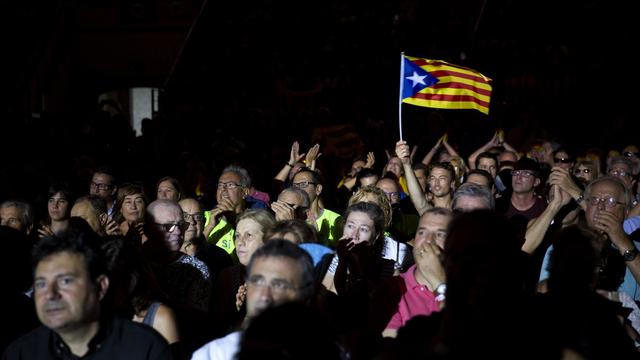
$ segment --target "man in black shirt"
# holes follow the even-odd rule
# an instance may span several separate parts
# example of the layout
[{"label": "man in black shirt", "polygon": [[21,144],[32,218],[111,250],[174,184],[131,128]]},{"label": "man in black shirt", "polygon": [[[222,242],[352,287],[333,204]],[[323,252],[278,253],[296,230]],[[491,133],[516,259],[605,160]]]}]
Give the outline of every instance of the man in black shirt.
[{"label": "man in black shirt", "polygon": [[38,318],[43,325],[12,343],[4,354],[3,359],[125,359],[171,359],[170,349],[165,340],[152,328],[123,319],[108,318],[103,310],[100,303],[107,291],[109,284],[104,261],[100,252],[97,239],[88,234],[71,230],[62,234],[42,239],[33,252],[34,276],[34,297]]}]

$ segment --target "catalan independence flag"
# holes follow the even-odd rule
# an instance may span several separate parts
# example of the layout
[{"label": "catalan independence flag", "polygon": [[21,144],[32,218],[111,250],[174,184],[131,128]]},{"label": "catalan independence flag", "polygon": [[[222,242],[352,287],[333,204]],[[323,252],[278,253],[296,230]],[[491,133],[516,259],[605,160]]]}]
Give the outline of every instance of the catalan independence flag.
[{"label": "catalan independence flag", "polygon": [[447,109],[475,109],[488,115],[492,88],[489,83],[491,79],[474,70],[452,64],[439,60],[432,60],[402,55],[403,78],[401,84],[401,94],[402,102],[420,106]]}]

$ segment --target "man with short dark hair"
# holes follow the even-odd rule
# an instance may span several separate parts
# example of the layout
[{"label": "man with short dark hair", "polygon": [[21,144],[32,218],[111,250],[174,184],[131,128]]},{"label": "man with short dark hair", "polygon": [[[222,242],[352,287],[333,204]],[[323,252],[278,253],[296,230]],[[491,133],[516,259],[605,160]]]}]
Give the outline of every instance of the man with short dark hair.
[{"label": "man with short dark hair", "polygon": [[522,158],[516,162],[514,168],[511,173],[512,177],[512,192],[510,197],[501,197],[496,205],[498,212],[503,213],[508,219],[517,216],[524,218],[528,221],[539,216],[545,210],[547,203],[545,199],[536,194],[536,189],[542,181],[540,165],[535,160],[528,158]]},{"label": "man with short dark hair", "polygon": [[171,353],[167,342],[152,328],[125,319],[109,318],[105,315],[100,302],[108,291],[109,279],[106,274],[106,266],[98,245],[98,240],[85,233],[66,231],[57,236],[44,237],[33,252],[34,274],[34,295],[37,314],[42,326],[12,343],[4,353],[3,359],[75,359],[79,358],[96,359],[171,359]]},{"label": "man with short dark hair", "polygon": [[89,194],[98,196],[105,201],[107,208],[107,214],[110,220],[113,216],[116,208],[116,196],[118,189],[115,183],[115,178],[113,170],[107,167],[100,167],[94,171],[90,185]]},{"label": "man with short dark hair", "polygon": [[[313,294],[313,269],[312,260],[306,252],[296,245],[284,239],[274,239],[267,242],[254,253],[247,267],[247,291],[246,296],[247,314],[243,326],[246,328],[251,320],[268,308],[295,301],[307,301]],[[233,359],[239,348],[242,331],[235,331],[224,337],[211,341],[196,351],[192,356],[192,360],[206,359]]]}]

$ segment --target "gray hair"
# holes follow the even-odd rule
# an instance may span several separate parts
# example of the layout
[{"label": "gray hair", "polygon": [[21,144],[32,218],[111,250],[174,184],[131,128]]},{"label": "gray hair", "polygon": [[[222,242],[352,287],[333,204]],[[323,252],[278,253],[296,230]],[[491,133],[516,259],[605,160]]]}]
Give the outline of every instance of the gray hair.
[{"label": "gray hair", "polygon": [[478,198],[482,199],[486,205],[488,209],[495,209],[495,200],[490,190],[485,187],[472,183],[463,183],[456,189],[453,195],[452,204],[452,209],[456,210],[456,205],[459,198],[463,196]]},{"label": "gray hair", "polygon": [[240,185],[244,187],[244,188],[248,188],[251,187],[251,178],[247,170],[244,168],[240,166],[236,165],[230,165],[226,167],[222,171],[221,175],[229,172],[237,174],[240,178]]},{"label": "gray hair", "polygon": [[300,206],[305,208],[309,208],[310,206],[310,201],[309,196],[307,192],[301,189],[294,186],[293,186],[283,189],[280,194],[287,192],[298,194],[302,199],[302,203]]},{"label": "gray hair", "polygon": [[632,207],[632,202],[634,198],[631,189],[627,188],[627,187],[622,180],[615,176],[607,175],[594,179],[589,183],[585,189],[584,194],[584,198],[588,199],[591,195],[592,188],[597,184],[604,182],[614,183],[616,185],[620,187],[623,191],[624,198],[623,201],[625,204],[625,209],[628,210]]},{"label": "gray hair", "polygon": [[7,208],[14,207],[19,210],[21,218],[20,219],[26,230],[33,225],[34,219],[33,211],[32,206],[28,203],[23,201],[17,200],[8,200],[1,203],[0,208],[4,209]]}]

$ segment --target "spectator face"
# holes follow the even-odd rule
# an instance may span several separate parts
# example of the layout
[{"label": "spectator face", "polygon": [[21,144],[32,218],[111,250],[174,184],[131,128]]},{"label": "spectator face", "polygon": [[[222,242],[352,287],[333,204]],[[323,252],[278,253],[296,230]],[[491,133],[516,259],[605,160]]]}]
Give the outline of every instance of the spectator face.
[{"label": "spectator face", "polygon": [[616,163],[611,166],[608,170],[608,174],[616,177],[623,181],[624,185],[631,189],[632,181],[632,169],[631,169],[623,163]]},{"label": "spectator face", "polygon": [[428,180],[430,190],[434,195],[436,197],[443,197],[451,193],[452,188],[453,184],[453,180],[450,175],[449,171],[445,169],[434,167],[431,171]]},{"label": "spectator face", "polygon": [[360,187],[363,187],[369,185],[374,185],[378,182],[379,178],[378,176],[372,176],[368,177],[364,177],[360,179]]},{"label": "spectator face", "polygon": [[467,182],[479,185],[489,189],[489,183],[487,178],[486,177],[479,174],[471,174],[467,176],[466,182]]},{"label": "spectator face", "polygon": [[149,237],[155,241],[163,241],[166,248],[173,252],[179,251],[184,241],[184,233],[188,225],[184,220],[184,216],[181,208],[176,203],[163,203],[154,208],[152,215],[156,223],[150,224],[150,229],[153,229]]},{"label": "spectator face", "polygon": [[514,193],[526,193],[533,192],[534,188],[538,185],[540,181],[535,175],[532,171],[526,170],[513,170],[512,173],[512,185]]},{"label": "spectator face", "polygon": [[482,198],[473,196],[464,195],[460,196],[456,199],[454,210],[463,212],[467,212],[475,210],[484,209],[489,209],[489,207],[485,201]]},{"label": "spectator face", "polygon": [[594,172],[592,168],[588,166],[581,164],[577,165],[573,172],[576,177],[584,184],[587,184],[594,179]]},{"label": "spectator face", "polygon": [[354,176],[365,166],[365,162],[361,160],[359,160],[354,162],[353,163],[350,171],[350,175],[353,176]]},{"label": "spectator face", "polygon": [[23,219],[21,211],[17,207],[11,206],[0,209],[0,225],[7,226],[26,234],[27,230],[24,223],[22,219]]},{"label": "spectator face", "polygon": [[298,300],[300,297],[300,289],[303,285],[302,280],[302,267],[294,260],[286,257],[264,256],[254,259],[250,272],[247,277],[247,316],[251,318],[255,317],[267,308]]},{"label": "spectator face", "polygon": [[495,161],[491,158],[480,158],[478,162],[478,169],[484,170],[490,173],[494,180],[497,174],[497,165]]},{"label": "spectator face", "polygon": [[426,192],[428,183],[426,173],[424,169],[418,169],[413,171],[419,184],[423,192]]},{"label": "spectator face", "polygon": [[221,175],[218,181],[217,192],[216,197],[219,204],[223,199],[227,199],[231,200],[234,204],[238,204],[244,199],[246,190],[241,184],[241,179],[240,175],[234,172],[226,172]]},{"label": "spectator face", "polygon": [[[434,241],[443,250],[447,234],[447,228],[451,218],[450,216],[430,213],[427,213],[420,218],[417,231],[414,240],[414,249],[420,249],[425,242],[429,243]],[[413,257],[417,258],[416,253]]]},{"label": "spectator face", "polygon": [[285,203],[293,207],[295,211],[295,217],[306,221],[307,215],[307,209],[303,205],[304,201],[303,197],[299,194],[292,191],[282,191],[278,197],[278,201]]},{"label": "spectator face", "polygon": [[574,166],[574,162],[567,153],[563,151],[560,151],[555,154],[553,161],[554,161],[554,166],[556,166],[561,167],[566,169],[570,169]]},{"label": "spectator face", "polygon": [[133,194],[131,195],[127,195],[124,197],[121,209],[124,219],[129,222],[135,222],[139,221],[143,219],[146,206],[142,194]]},{"label": "spectator face", "polygon": [[349,215],[345,223],[343,230],[343,239],[351,239],[351,243],[357,244],[363,242],[371,242],[374,240],[375,232],[374,222],[367,213],[356,211],[352,211]]},{"label": "spectator face", "polygon": [[389,179],[382,179],[377,182],[377,187],[383,191],[389,200],[391,204],[398,204],[400,200],[400,196],[399,189],[395,182]]},{"label": "spectator face", "polygon": [[387,164],[386,168],[386,171],[394,173],[398,178],[400,178],[402,174],[402,163],[400,159],[396,157],[392,157]]},{"label": "spectator face", "polygon": [[263,245],[263,238],[264,234],[262,226],[253,219],[245,218],[238,222],[235,233],[235,238],[236,252],[240,263],[246,266],[254,252],[261,246]]},{"label": "spectator face", "polygon": [[117,190],[113,183],[113,177],[107,174],[99,173],[95,173],[92,178],[90,186],[90,195],[96,195],[106,200],[111,199],[115,196]]},{"label": "spectator face", "polygon": [[305,191],[309,195],[309,199],[312,204],[318,196],[322,188],[320,184],[315,183],[311,174],[307,171],[303,171],[295,175],[293,181],[293,185]]},{"label": "spectator face", "polygon": [[158,184],[157,193],[157,199],[162,199],[175,201],[179,201],[180,197],[180,193],[178,191],[170,181],[166,180]]},{"label": "spectator face", "polygon": [[598,230],[602,230],[600,219],[600,213],[606,212],[612,214],[621,224],[626,215],[624,200],[624,191],[618,184],[607,181],[602,181],[592,186],[591,191],[588,198],[585,199],[586,205],[586,219],[589,226],[594,229]]},{"label": "spectator face", "polygon": [[193,199],[184,199],[179,202],[179,204],[183,212],[184,221],[189,225],[185,231],[184,240],[190,242],[197,238],[201,237],[203,233],[204,227],[204,218],[201,207],[197,200]]},{"label": "spectator face", "polygon": [[50,217],[52,221],[61,221],[69,218],[70,214],[71,206],[67,198],[60,191],[48,199],[48,203],[47,205],[49,217]]},{"label": "spectator face", "polygon": [[74,331],[90,322],[99,320],[99,302],[108,288],[108,279],[102,274],[94,284],[87,270],[84,255],[63,251],[47,256],[38,263],[35,270],[34,295],[37,313],[40,321],[46,326],[54,331],[61,333]]}]

